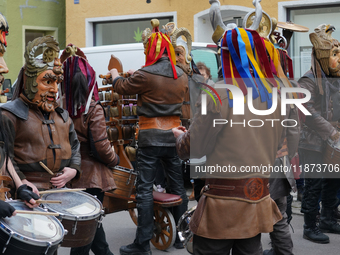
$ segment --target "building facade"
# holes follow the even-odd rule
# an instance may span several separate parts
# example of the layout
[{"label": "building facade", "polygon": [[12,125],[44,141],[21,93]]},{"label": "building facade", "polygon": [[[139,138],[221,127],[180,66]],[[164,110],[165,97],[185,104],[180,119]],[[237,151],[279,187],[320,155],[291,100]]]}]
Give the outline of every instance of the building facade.
[{"label": "building facade", "polygon": [[0,12],[2,12],[8,21],[9,27],[9,34],[7,38],[8,47],[6,49],[5,60],[10,71],[5,77],[6,79],[10,79],[12,83],[16,80],[19,72],[24,63],[24,53],[26,44],[34,39],[34,38],[46,35],[52,35],[59,41],[61,49],[64,49],[66,41],[65,36],[66,33],[65,0],[0,0]]},{"label": "building facade", "polygon": [[[149,19],[158,18],[162,25],[170,21],[176,22],[178,27],[185,27],[189,29],[195,42],[211,42],[212,30],[209,17],[210,0],[153,0],[149,1],[141,0],[96,0],[94,4],[93,0],[67,0],[66,5],[66,43],[72,42],[80,47],[86,47],[124,43],[141,42],[141,33],[146,27],[150,27]],[[322,23],[333,24],[336,28],[340,18],[337,14],[340,10],[340,0],[308,0],[292,1],[262,0],[261,5],[264,11],[270,16],[275,18],[279,21],[290,21],[308,27],[311,33],[315,27]],[[293,59],[295,76],[297,78],[304,74],[310,67],[311,44],[309,40],[309,33],[295,33],[293,37],[289,52]],[[225,24],[232,22],[241,26],[245,15],[254,8],[251,0],[220,0],[222,17]],[[340,40],[340,33],[335,32],[334,37]]]}]

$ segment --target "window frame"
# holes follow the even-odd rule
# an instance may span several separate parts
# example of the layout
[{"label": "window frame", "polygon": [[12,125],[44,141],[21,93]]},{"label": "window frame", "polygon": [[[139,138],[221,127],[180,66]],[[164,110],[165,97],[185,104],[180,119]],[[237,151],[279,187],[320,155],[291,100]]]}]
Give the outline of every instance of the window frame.
[{"label": "window frame", "polygon": [[58,42],[58,27],[50,27],[32,26],[23,26],[22,29],[22,57],[23,55],[22,61],[23,65],[25,64],[24,53],[25,53],[26,45],[25,39],[26,37],[26,30],[31,30],[39,32],[44,32],[45,35],[49,35],[53,36]]},{"label": "window frame", "polygon": [[122,21],[126,20],[127,21],[143,19],[150,19],[150,20],[155,18],[172,17],[174,22],[177,24],[177,12],[163,12],[159,13],[154,13],[140,14],[130,15],[112,16],[104,17],[86,18],[85,21],[85,35],[86,47],[93,47],[94,45],[95,38],[94,23],[109,22]]}]

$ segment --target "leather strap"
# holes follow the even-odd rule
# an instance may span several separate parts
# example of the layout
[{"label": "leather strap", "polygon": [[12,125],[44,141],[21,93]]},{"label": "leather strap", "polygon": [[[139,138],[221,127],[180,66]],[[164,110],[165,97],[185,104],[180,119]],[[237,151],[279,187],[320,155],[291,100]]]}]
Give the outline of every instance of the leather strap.
[{"label": "leather strap", "polygon": [[250,201],[257,201],[262,199],[269,195],[268,178],[246,178],[244,179],[206,179],[206,184],[203,189],[204,195],[212,195],[218,197],[237,198]]},{"label": "leather strap", "polygon": [[140,130],[151,129],[155,129],[168,130],[177,127],[181,125],[180,117],[178,116],[170,116],[154,117],[150,118],[142,116],[139,116],[139,128]]}]

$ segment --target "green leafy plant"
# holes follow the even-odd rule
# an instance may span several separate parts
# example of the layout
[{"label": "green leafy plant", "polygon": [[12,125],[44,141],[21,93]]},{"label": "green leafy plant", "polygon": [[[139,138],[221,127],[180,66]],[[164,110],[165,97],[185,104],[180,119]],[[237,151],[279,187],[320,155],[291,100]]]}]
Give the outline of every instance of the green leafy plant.
[{"label": "green leafy plant", "polygon": [[141,32],[138,26],[137,31],[134,31],[135,36],[132,38],[134,38],[136,42],[141,42],[142,40],[142,30]]}]

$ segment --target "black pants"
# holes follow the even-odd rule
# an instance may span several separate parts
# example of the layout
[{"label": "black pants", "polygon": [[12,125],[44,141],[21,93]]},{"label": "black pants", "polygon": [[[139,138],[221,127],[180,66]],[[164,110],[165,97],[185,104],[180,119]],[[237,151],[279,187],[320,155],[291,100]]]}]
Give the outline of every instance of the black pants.
[{"label": "black pants", "polygon": [[[321,193],[321,199],[323,208],[333,209],[337,206],[338,200],[336,195],[340,185],[340,180],[332,178],[307,178],[314,173],[305,172],[305,188],[301,208],[301,212],[307,214],[314,215],[316,216],[318,212],[318,202]],[[303,150],[299,150],[300,162],[301,166],[306,166],[306,164],[322,164],[323,160],[322,153],[317,152],[313,151]],[[312,169],[311,167],[308,169]]]},{"label": "black pants", "polygon": [[229,255],[231,250],[231,255],[262,255],[261,234],[259,234],[256,236],[251,238],[243,239],[210,239],[195,235],[194,234],[193,241],[193,250],[194,248],[193,254],[198,255]]},{"label": "black pants", "polygon": [[287,199],[286,197],[282,197],[275,200],[275,201],[283,217],[282,219],[273,226],[273,232],[270,233],[270,236],[272,244],[273,249],[275,254],[288,255],[293,255],[293,244],[290,233],[289,228],[289,226],[287,222],[287,216],[286,212],[287,204]]},{"label": "black pants", "polygon": [[181,216],[187,209],[188,200],[184,186],[183,176],[181,162],[177,154],[175,147],[139,147],[137,153],[137,168],[139,172],[137,179],[136,191],[136,195],[138,215],[138,226],[137,228],[135,242],[139,244],[142,244],[152,239],[153,233],[153,228],[154,224],[153,215],[153,186],[156,176],[156,172],[162,170],[157,168],[159,162],[162,162],[167,179],[167,187],[172,194],[180,195],[183,201],[181,205],[174,207],[174,217],[176,224]]},{"label": "black pants", "polygon": [[[110,251],[109,246],[106,240],[106,236],[103,227],[102,223],[98,229],[97,227],[97,229],[93,242],[85,246],[75,248],[71,248],[70,255],[89,255],[90,249],[96,255],[112,255],[114,254]],[[86,189],[86,192],[92,195],[95,195],[103,204],[104,193],[100,189],[94,188],[88,188],[90,189]]]}]

